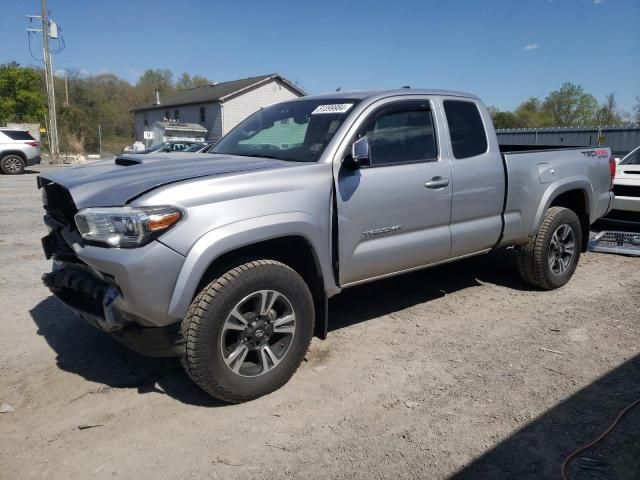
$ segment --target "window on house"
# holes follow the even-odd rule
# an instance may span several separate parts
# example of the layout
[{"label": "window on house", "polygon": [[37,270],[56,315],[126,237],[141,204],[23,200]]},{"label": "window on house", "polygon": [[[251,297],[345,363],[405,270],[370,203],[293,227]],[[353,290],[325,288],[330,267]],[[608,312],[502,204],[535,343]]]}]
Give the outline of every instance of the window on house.
[{"label": "window on house", "polygon": [[170,118],[170,111],[166,110],[168,111],[165,111],[164,118],[165,120],[169,120]]},{"label": "window on house", "polygon": [[200,123],[202,124],[206,123],[206,114],[205,107],[200,107],[199,111],[200,119]]},{"label": "window on house", "polygon": [[147,129],[148,127],[148,114],[145,113],[143,117],[144,119],[144,128]]},{"label": "window on house", "polygon": [[174,110],[174,120],[178,121],[179,119],[179,110]]}]

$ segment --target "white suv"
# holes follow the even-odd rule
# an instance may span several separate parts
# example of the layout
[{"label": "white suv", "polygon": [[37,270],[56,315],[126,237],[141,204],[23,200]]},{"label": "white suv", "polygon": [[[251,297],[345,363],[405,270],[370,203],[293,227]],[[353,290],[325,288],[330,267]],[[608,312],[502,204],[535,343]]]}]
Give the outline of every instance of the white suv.
[{"label": "white suv", "polygon": [[28,131],[19,129],[9,128],[0,128],[0,171],[5,174],[12,175],[24,173],[25,167],[39,164],[41,160],[39,144]]}]

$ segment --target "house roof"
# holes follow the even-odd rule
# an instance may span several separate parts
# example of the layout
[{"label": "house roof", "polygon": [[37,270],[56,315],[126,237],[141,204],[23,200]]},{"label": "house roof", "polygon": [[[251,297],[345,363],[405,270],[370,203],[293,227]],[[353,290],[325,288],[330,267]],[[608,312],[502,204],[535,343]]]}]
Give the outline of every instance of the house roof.
[{"label": "house roof", "polygon": [[178,92],[165,98],[160,99],[160,104],[151,103],[133,108],[131,112],[153,109],[161,109],[167,107],[171,107],[188,104],[203,103],[218,101],[222,102],[249,89],[256,87],[273,79],[277,79],[302,96],[307,94],[304,91],[290,82],[279,74],[270,74],[237,80],[212,84],[178,91]]}]

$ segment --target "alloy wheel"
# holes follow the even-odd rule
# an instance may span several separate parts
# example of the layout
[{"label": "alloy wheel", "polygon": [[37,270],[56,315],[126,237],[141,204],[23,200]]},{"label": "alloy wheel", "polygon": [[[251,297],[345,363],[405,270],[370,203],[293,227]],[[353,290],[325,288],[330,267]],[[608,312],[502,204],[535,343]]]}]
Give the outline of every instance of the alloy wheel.
[{"label": "alloy wheel", "polygon": [[20,172],[22,168],[22,160],[19,158],[15,156],[10,156],[4,159],[4,166],[7,170],[11,172],[16,173]]},{"label": "alloy wheel", "polygon": [[220,337],[220,346],[223,359],[228,368],[235,374],[245,377],[256,377],[269,372],[281,362],[289,350],[296,331],[296,316],[290,301],[283,293],[273,290],[260,290],[245,297],[237,303],[225,320]]},{"label": "alloy wheel", "polygon": [[562,275],[569,267],[574,259],[576,242],[575,241],[575,234],[573,228],[567,224],[563,224],[558,227],[552,236],[549,247],[548,263],[552,273],[556,275]]}]

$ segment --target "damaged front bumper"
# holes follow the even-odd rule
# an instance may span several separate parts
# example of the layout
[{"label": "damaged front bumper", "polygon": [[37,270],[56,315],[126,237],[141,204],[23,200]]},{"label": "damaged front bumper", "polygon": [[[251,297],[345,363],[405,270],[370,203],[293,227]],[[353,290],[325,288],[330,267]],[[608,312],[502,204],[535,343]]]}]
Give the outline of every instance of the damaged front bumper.
[{"label": "damaged front bumper", "polygon": [[129,318],[126,313],[117,307],[116,301],[121,295],[118,286],[108,278],[98,276],[89,269],[78,265],[56,265],[51,273],[44,274],[42,279],[45,286],[80,317],[89,324],[105,332],[124,345],[144,355],[158,357],[178,356],[184,354],[184,344],[180,331],[180,322],[161,327],[147,327],[139,325]]}]

